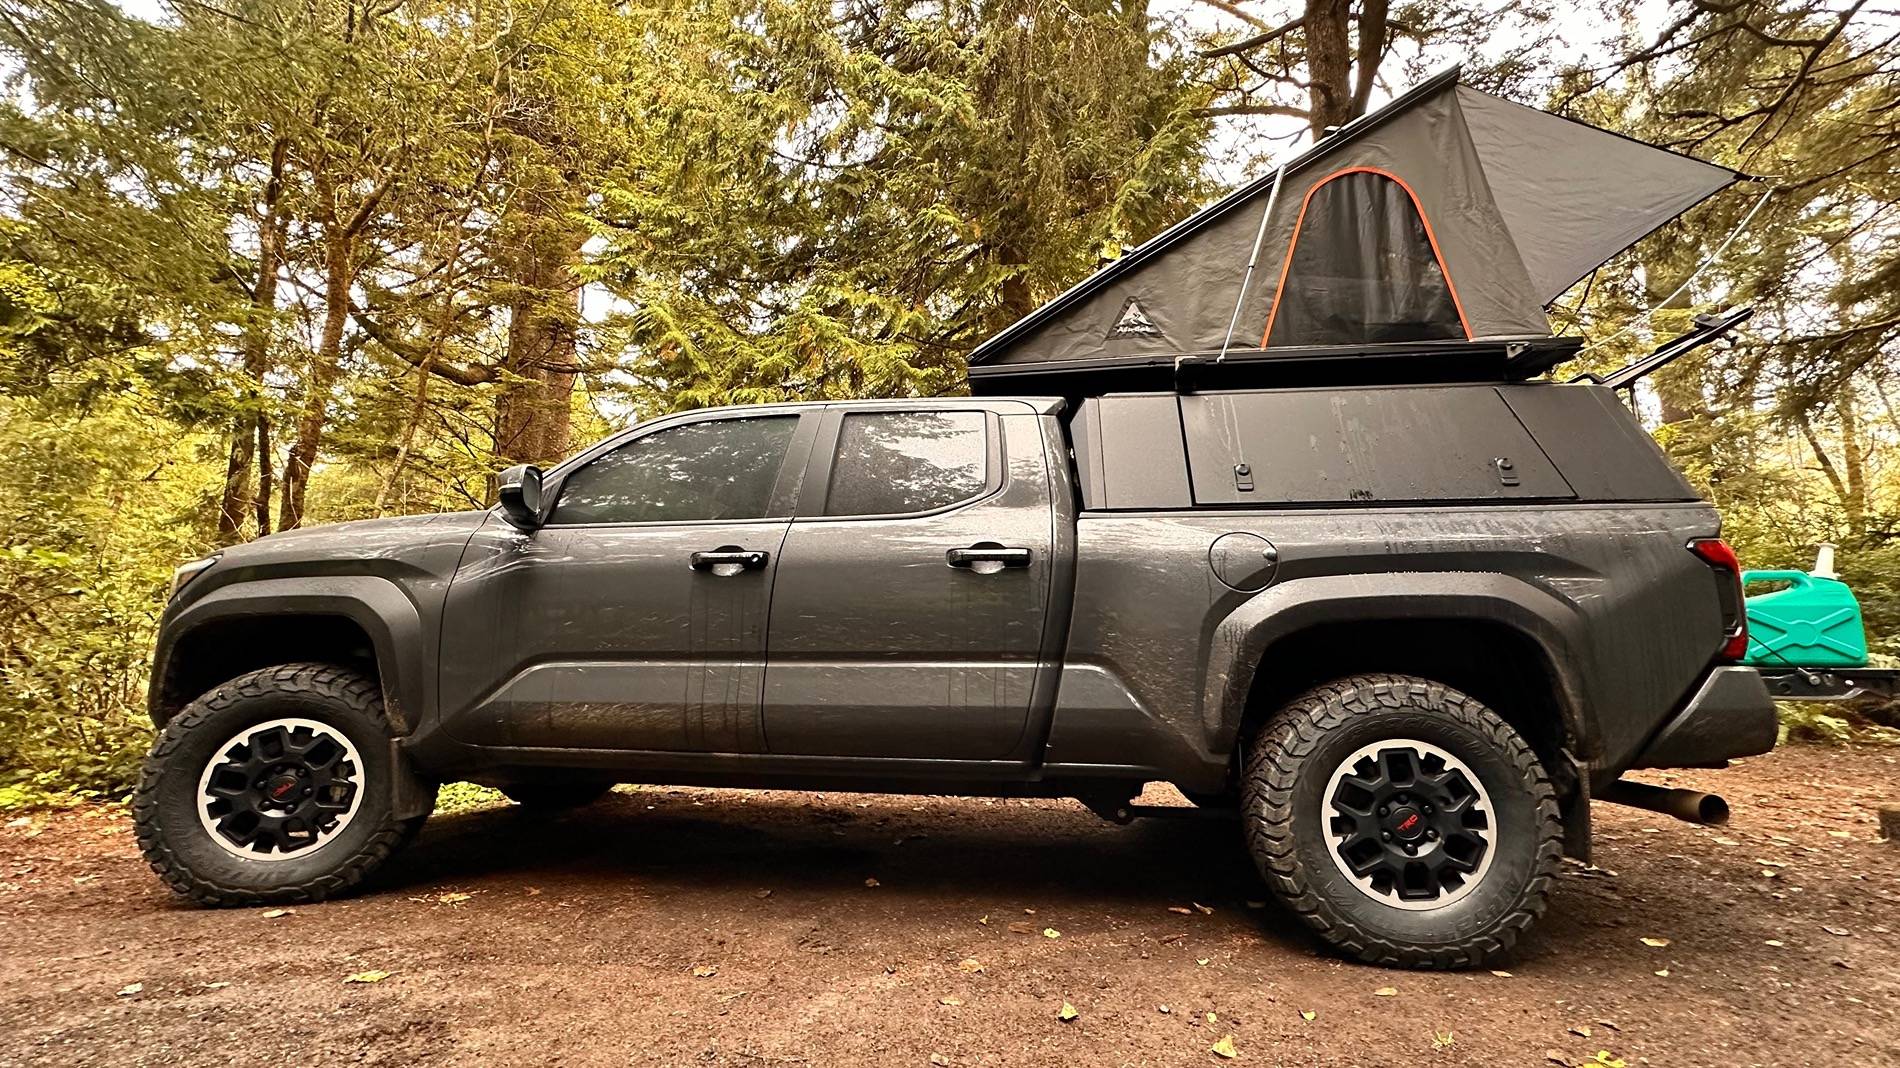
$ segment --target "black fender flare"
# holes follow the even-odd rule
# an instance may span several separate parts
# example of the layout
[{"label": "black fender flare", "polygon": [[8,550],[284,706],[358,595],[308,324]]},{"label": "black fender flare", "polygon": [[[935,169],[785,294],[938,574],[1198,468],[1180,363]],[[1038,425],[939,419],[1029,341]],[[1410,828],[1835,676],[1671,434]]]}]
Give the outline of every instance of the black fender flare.
[{"label": "black fender flare", "polygon": [[[425,672],[426,643],[421,613],[395,583],[373,575],[332,575],[240,581],[222,586],[166,615],[154,653],[148,703],[156,726],[163,728],[167,695],[164,688],[174,654],[181,640],[205,625],[252,617],[330,616],[346,618],[360,627],[371,640],[383,689],[386,713],[398,734],[410,734],[432,711],[430,704],[434,691]],[[286,660],[297,659],[295,650],[286,650]]]},{"label": "black fender flare", "polygon": [[1275,642],[1315,626],[1380,621],[1470,620],[1509,628],[1539,648],[1552,679],[1566,735],[1583,755],[1596,750],[1595,730],[1584,710],[1588,707],[1582,660],[1587,650],[1581,618],[1559,598],[1526,582],[1503,575],[1471,572],[1394,572],[1374,576],[1334,575],[1297,579],[1275,585],[1243,603],[1217,624],[1210,643],[1202,697],[1203,727],[1212,752],[1230,752],[1238,742],[1257,670]]}]

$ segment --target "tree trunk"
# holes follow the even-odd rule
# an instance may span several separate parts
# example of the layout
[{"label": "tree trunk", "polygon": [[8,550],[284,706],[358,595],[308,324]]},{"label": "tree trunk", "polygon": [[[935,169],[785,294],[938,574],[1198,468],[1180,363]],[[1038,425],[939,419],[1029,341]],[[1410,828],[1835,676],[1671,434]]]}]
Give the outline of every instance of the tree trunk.
[{"label": "tree trunk", "polygon": [[586,233],[566,219],[565,190],[559,198],[550,198],[547,215],[530,221],[511,255],[514,296],[508,303],[510,316],[503,390],[497,400],[495,453],[498,464],[549,463],[565,456],[570,446],[570,406],[575,377],[581,287],[577,273]]},{"label": "tree trunk", "polygon": [[245,409],[234,418],[227,469],[218,520],[217,538],[220,545],[235,542],[250,509],[266,519],[259,522],[259,534],[268,533],[269,469],[270,458],[266,450],[261,456],[260,492],[254,496],[250,495],[251,470],[258,449],[267,448],[268,433],[260,406],[262,385],[268,366],[271,324],[274,316],[282,257],[282,226],[279,209],[288,145],[282,138],[272,145],[270,174],[264,192],[262,217],[259,222],[257,276],[252,291],[252,318],[246,327],[243,342],[243,367],[245,378]]},{"label": "tree trunk", "polygon": [[1858,435],[1858,418],[1851,384],[1842,385],[1837,397],[1837,406],[1842,435],[1842,466],[1846,492],[1843,499],[1843,506],[1848,518],[1850,532],[1858,538],[1866,532],[1866,502],[1865,453]]},{"label": "tree trunk", "polygon": [[286,531],[300,526],[305,510],[305,499],[311,469],[319,449],[331,392],[340,373],[341,344],[349,312],[349,297],[354,278],[353,256],[354,232],[331,221],[324,229],[325,311],[318,346],[311,363],[301,415],[298,420],[295,440],[289,451],[282,475],[282,498],[278,528]]},{"label": "tree trunk", "polygon": [[1323,136],[1328,127],[1343,125],[1353,118],[1354,87],[1352,83],[1351,56],[1348,35],[1351,0],[1307,0],[1302,24],[1306,46],[1306,73],[1309,90],[1311,131],[1315,141]]}]

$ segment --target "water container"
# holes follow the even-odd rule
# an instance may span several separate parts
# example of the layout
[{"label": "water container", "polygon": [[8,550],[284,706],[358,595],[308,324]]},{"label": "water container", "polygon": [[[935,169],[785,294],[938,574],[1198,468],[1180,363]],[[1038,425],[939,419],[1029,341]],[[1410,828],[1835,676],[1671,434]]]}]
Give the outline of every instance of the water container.
[{"label": "water container", "polygon": [[[1745,663],[1764,668],[1787,667],[1835,668],[1864,666],[1869,662],[1860,606],[1849,587],[1833,578],[1794,570],[1744,571],[1742,583],[1789,582],[1788,588],[1745,598],[1749,635]],[[1826,564],[1817,564],[1817,571],[1832,571]]]}]

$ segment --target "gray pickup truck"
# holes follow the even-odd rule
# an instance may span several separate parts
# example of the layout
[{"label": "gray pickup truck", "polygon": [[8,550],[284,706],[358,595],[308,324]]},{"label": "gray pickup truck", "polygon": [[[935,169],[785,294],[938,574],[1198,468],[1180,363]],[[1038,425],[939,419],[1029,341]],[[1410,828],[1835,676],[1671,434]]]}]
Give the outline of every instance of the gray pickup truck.
[{"label": "gray pickup truck", "polygon": [[526,807],[582,805],[620,782],[1072,798],[1115,820],[1150,813],[1132,801],[1148,782],[1171,783],[1208,814],[1237,811],[1246,849],[1285,906],[1345,953],[1387,964],[1452,968],[1500,959],[1541,911],[1562,853],[1587,856],[1591,797],[1680,810],[1681,799],[1617,781],[1629,768],[1711,766],[1773,746],[1776,716],[1759,676],[1737,665],[1745,635],[1737,565],[1716,520],[1607,388],[1527,383],[1128,393],[1081,399],[972,398],[774,405],[673,414],[616,435],[548,471],[510,469],[493,510],[359,522],[277,534],[180,568],[157,646],[149,706],[160,731],[134,802],[140,846],[169,885],[205,905],[310,901],[352,890],[421,826],[442,780],[489,782]]}]

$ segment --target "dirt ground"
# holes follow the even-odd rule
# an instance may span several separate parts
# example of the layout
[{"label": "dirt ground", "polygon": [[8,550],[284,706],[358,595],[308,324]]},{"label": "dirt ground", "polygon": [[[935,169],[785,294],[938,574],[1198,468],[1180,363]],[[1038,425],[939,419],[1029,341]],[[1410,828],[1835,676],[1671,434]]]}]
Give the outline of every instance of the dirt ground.
[{"label": "dirt ground", "polygon": [[[1153,1065],[1226,1063],[1209,1048],[1226,1037],[1243,1065],[1469,1064],[1900,1065],[1900,844],[1876,841],[1875,804],[1900,802],[1900,751],[1790,748],[1721,772],[1678,774],[1672,781],[1724,792],[1737,816],[1719,831],[1599,804],[1598,870],[1569,866],[1546,917],[1508,973],[1424,974],[1387,971],[1335,960],[1264,899],[1230,822],[1155,820],[1117,828],[1070,803],[644,789],[547,821],[505,807],[438,818],[369,894],[287,913],[200,910],[172,897],[141,864],[126,820],[109,808],[14,820],[0,835],[0,1065],[286,1064]],[[373,984],[345,978],[387,971]]]}]

